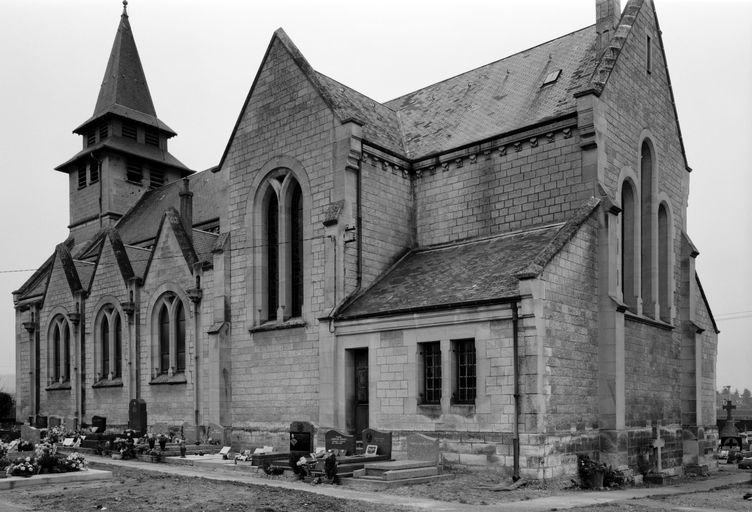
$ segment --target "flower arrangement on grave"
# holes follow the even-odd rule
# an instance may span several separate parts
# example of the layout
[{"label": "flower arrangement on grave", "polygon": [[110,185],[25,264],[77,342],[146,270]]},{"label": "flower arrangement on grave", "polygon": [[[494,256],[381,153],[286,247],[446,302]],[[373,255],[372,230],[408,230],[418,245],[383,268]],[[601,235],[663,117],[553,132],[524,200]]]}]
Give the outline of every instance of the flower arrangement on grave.
[{"label": "flower arrangement on grave", "polygon": [[47,429],[46,434],[45,440],[50,443],[56,443],[61,442],[66,437],[72,437],[61,424],[58,426],[52,427]]},{"label": "flower arrangement on grave", "polygon": [[603,478],[608,468],[606,464],[592,459],[587,455],[578,455],[578,473],[585,488],[599,488],[603,487]]},{"label": "flower arrangement on grave", "polygon": [[18,452],[25,451],[33,451],[34,449],[34,444],[28,441],[24,440],[20,440],[16,447]]},{"label": "flower arrangement on grave", "polygon": [[151,462],[160,462],[160,461],[162,457],[162,451],[159,450],[155,448],[154,448],[147,450],[146,454],[149,455]]},{"label": "flower arrangement on grave", "polygon": [[157,440],[158,443],[161,450],[164,451],[166,447],[166,445],[170,437],[164,434],[159,434]]},{"label": "flower arrangement on grave", "polygon": [[88,463],[83,455],[79,453],[71,453],[65,458],[60,460],[58,466],[61,472],[69,472],[87,470]]},{"label": "flower arrangement on grave", "polygon": [[40,472],[50,473],[54,472],[58,464],[58,460],[56,456],[56,445],[50,443],[45,441],[38,444],[35,448],[35,454],[33,459],[38,467]]},{"label": "flower arrangement on grave", "polygon": [[7,476],[15,476],[30,477],[38,473],[39,467],[34,461],[33,457],[26,457],[17,459],[7,467],[6,472]]},{"label": "flower arrangement on grave", "polygon": [[335,453],[331,450],[329,450],[324,457],[324,470],[326,477],[330,483],[335,484],[339,484],[339,479],[337,475],[338,469],[337,465],[337,461]]}]

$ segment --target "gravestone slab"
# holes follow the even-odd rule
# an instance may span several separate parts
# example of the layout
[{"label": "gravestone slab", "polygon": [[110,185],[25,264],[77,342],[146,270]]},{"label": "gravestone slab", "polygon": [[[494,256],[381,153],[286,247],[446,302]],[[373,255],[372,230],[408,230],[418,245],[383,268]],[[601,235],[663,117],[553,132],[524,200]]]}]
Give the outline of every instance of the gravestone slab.
[{"label": "gravestone slab", "polygon": [[199,440],[198,434],[199,434],[197,427],[194,425],[185,422],[182,427],[182,431],[184,439],[189,443],[193,443]]},{"label": "gravestone slab", "polygon": [[64,427],[67,432],[73,432],[77,430],[77,420],[74,418],[70,417],[66,417],[64,421]]},{"label": "gravestone slab", "polygon": [[144,435],[147,431],[147,418],[146,403],[144,399],[132,399],[129,403],[129,420],[128,427],[136,432],[138,436]]},{"label": "gravestone slab", "polygon": [[355,448],[356,444],[354,436],[341,433],[335,430],[328,430],[325,435],[325,448],[327,451],[332,450],[337,450],[338,455],[342,456],[347,455],[353,455],[355,452]]},{"label": "gravestone slab", "polygon": [[41,430],[31,426],[25,425],[21,425],[21,439],[28,441],[36,445],[41,441]]},{"label": "gravestone slab", "polygon": [[165,434],[165,435],[169,434],[169,426],[165,423],[156,423],[150,427],[153,434],[157,435],[161,434]]},{"label": "gravestone slab", "polygon": [[92,423],[92,427],[96,428],[96,432],[104,432],[106,429],[106,417],[100,416],[94,416],[93,415],[91,425]]},{"label": "gravestone slab", "polygon": [[315,429],[313,425],[309,422],[293,422],[290,426],[290,451],[310,453],[313,451],[313,441]]},{"label": "gravestone slab", "polygon": [[392,448],[392,432],[383,432],[370,428],[362,430],[362,440],[364,447],[371,445],[377,445],[377,454],[391,458]]},{"label": "gravestone slab", "polygon": [[419,433],[409,433],[406,438],[407,456],[409,460],[418,460],[429,461],[438,465],[440,461],[441,454],[439,444],[439,440]]},{"label": "gravestone slab", "polygon": [[57,427],[61,425],[62,421],[61,417],[55,416],[49,416],[48,421],[48,427],[51,428]]},{"label": "gravestone slab", "polygon": [[35,417],[35,425],[33,425],[37,428],[47,428],[48,422],[47,416],[43,416],[39,415]]}]

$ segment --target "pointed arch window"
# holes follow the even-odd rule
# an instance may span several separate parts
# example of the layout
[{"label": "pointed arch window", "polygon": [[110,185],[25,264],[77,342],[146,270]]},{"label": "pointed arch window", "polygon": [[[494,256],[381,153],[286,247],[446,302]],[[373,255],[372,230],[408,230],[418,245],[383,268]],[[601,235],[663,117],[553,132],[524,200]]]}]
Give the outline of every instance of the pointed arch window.
[{"label": "pointed arch window", "polygon": [[51,322],[50,335],[50,341],[48,345],[48,378],[49,384],[62,383],[70,381],[70,357],[71,331],[70,326],[66,318],[62,315],[56,315]]},{"label": "pointed arch window", "polygon": [[175,293],[169,292],[162,295],[157,301],[152,319],[153,324],[153,345],[154,377],[161,375],[168,375],[183,374],[186,369],[186,310],[182,301]]},{"label": "pointed arch window", "polygon": [[673,303],[672,280],[672,258],[671,243],[672,239],[671,234],[671,225],[669,211],[666,203],[660,203],[658,211],[658,295],[660,311],[660,320],[670,324],[672,320],[671,308]]},{"label": "pointed arch window", "polygon": [[639,260],[638,256],[636,199],[635,189],[631,180],[625,180],[622,185],[621,202],[622,206],[621,223],[621,239],[622,243],[621,260],[621,282],[624,302],[633,312],[637,312],[637,305],[638,287],[637,280]]},{"label": "pointed arch window", "polygon": [[641,149],[640,174],[640,238],[641,250],[640,265],[641,285],[640,290],[644,315],[654,318],[656,309],[656,291],[654,287],[656,283],[657,257],[655,246],[655,222],[656,216],[654,212],[654,185],[655,177],[653,152],[649,141],[645,140],[642,144]]},{"label": "pointed arch window", "polygon": [[256,281],[258,285],[256,295],[260,307],[257,308],[259,323],[284,321],[294,318],[302,317],[305,303],[304,282],[305,254],[304,249],[305,203],[301,186],[290,171],[286,169],[277,169],[260,188],[260,207],[255,211],[261,221],[257,225],[260,229],[256,241],[258,248],[256,252],[261,264],[257,268]]},{"label": "pointed arch window", "polygon": [[122,378],[122,326],[121,315],[114,305],[108,304],[101,309],[98,315],[98,338],[97,342],[99,358],[97,362],[99,378],[98,382],[106,381],[110,381]]}]

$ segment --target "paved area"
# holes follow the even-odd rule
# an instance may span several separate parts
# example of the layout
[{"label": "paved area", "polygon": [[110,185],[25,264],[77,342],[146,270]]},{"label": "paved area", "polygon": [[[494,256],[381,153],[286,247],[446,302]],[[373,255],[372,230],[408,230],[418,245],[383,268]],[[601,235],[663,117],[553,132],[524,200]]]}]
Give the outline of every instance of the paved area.
[{"label": "paved area", "polygon": [[249,473],[250,468],[246,467],[235,471],[224,471],[234,464],[212,460],[207,456],[204,464],[192,466],[187,464],[159,464],[130,460],[125,461],[93,456],[89,456],[90,463],[108,466],[121,466],[135,468],[141,470],[223,481],[229,481],[309,492],[349,500],[358,500],[370,503],[410,507],[418,510],[470,512],[531,512],[559,510],[626,500],[709,491],[721,487],[748,482],[752,487],[751,473],[734,470],[718,472],[708,479],[688,482],[672,486],[628,489],[596,492],[570,492],[564,494],[516,502],[505,502],[494,505],[466,505],[423,498],[392,495],[381,492],[368,492],[327,485],[312,485],[300,482],[268,479],[264,479]]}]

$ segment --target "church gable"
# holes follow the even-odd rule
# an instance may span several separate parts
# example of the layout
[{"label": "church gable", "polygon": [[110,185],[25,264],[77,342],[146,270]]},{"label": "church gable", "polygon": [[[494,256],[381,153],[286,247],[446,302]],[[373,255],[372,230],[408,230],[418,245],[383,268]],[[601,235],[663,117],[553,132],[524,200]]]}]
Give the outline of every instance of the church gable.
[{"label": "church gable", "polygon": [[156,238],[144,276],[144,286],[158,286],[163,282],[192,275],[193,265],[197,262],[198,258],[190,240],[183,227],[179,214],[173,208],[169,208],[165,213]]},{"label": "church gable", "polygon": [[[278,153],[285,140],[306,138],[312,129],[322,132],[331,129],[334,113],[334,102],[311,67],[281,29],[275,32],[242,109],[220,163],[220,170],[228,165],[235,166],[247,153],[248,148]],[[283,130],[288,137],[281,137]],[[296,124],[293,119],[300,119]]]},{"label": "church gable", "polygon": [[602,87],[601,99],[610,108],[608,113],[609,149],[613,154],[604,184],[615,196],[619,186],[618,176],[626,166],[639,173],[639,165],[640,143],[647,138],[654,147],[655,166],[661,176],[660,188],[665,188],[666,193],[674,199],[674,211],[681,211],[684,205],[679,200],[685,193],[685,175],[688,168],[660,31],[653,3],[647,0],[630,0],[624,9],[618,29],[605,51],[593,78],[593,83],[597,88]]},{"label": "church gable", "polygon": [[115,232],[111,231],[106,236],[100,250],[90,288],[90,294],[95,294],[102,293],[103,290],[108,290],[109,293],[115,293],[126,289],[127,283],[134,275],[121,241]]},{"label": "church gable", "polygon": [[45,296],[45,308],[49,308],[72,303],[75,294],[82,291],[81,282],[73,260],[69,251],[65,245],[61,244],[57,246],[52,266]]}]

